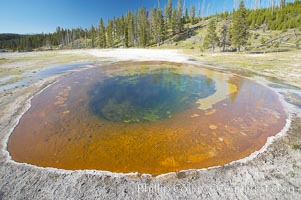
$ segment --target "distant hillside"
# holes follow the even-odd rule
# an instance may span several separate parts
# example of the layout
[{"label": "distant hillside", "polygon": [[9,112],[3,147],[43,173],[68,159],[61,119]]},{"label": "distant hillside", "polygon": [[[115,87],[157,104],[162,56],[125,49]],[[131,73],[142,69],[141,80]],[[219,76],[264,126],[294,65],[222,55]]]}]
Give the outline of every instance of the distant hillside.
[{"label": "distant hillside", "polygon": [[[234,15],[237,11],[222,13],[208,17],[200,18],[196,6],[192,6],[184,11],[181,3],[174,7],[169,0],[164,11],[159,8],[154,8],[147,10],[143,7],[136,12],[127,12],[122,16],[117,18],[109,19],[106,25],[101,17],[98,27],[93,26],[89,29],[76,28],[74,29],[65,29],[60,27],[52,34],[21,35],[15,34],[0,34],[0,49],[8,49],[14,51],[24,51],[56,49],[85,48],[113,48],[148,47],[189,48],[199,49],[203,51],[210,51],[214,45],[216,51],[234,51],[238,49],[234,44],[234,27]],[[247,41],[242,44],[242,50],[247,51],[281,51],[288,50],[292,48],[299,48],[301,25],[301,1],[294,2],[268,8],[246,10],[244,16],[247,28]],[[208,37],[208,26],[212,22],[211,34],[215,32],[214,41]]]},{"label": "distant hillside", "polygon": [[0,34],[0,42],[3,41],[12,40],[16,39],[20,39],[21,37],[21,35],[17,34],[7,33],[3,33],[5,34]]}]

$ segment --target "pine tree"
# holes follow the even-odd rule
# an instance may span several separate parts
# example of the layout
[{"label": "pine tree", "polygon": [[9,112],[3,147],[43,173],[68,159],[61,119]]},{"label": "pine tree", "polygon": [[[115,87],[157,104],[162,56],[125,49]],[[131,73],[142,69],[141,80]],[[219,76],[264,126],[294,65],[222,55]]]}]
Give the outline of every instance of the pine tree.
[{"label": "pine tree", "polygon": [[177,18],[178,14],[177,16],[177,10],[175,9],[173,9],[172,14],[172,16],[171,20],[172,18],[171,22],[170,27],[172,31],[172,32],[174,35],[177,31]]},{"label": "pine tree", "polygon": [[163,40],[165,36],[165,28],[163,16],[162,11],[163,10],[154,8],[151,11],[151,20],[150,18],[151,23],[150,27],[151,31],[150,30],[153,42],[157,44],[159,46],[160,44]]},{"label": "pine tree", "polygon": [[185,23],[189,23],[189,19],[188,8],[185,9],[185,14],[184,19]]},{"label": "pine tree", "polygon": [[105,29],[103,21],[103,19],[101,18],[99,23],[98,38],[98,47],[101,48],[105,48],[106,46],[106,40]]},{"label": "pine tree", "polygon": [[116,24],[115,23],[116,29],[116,37],[118,41],[117,43],[123,43],[124,31],[124,26],[122,17],[118,18],[117,18],[115,22]]},{"label": "pine tree", "polygon": [[172,14],[173,10],[172,5],[172,0],[168,0],[168,3],[165,11],[166,13],[165,14],[168,20],[168,23],[171,28],[172,20]]},{"label": "pine tree", "polygon": [[148,27],[148,23],[147,12],[145,8],[143,7],[139,9],[138,14],[138,28],[137,33],[138,31],[138,36],[139,46],[145,47],[148,43],[148,36],[149,32]]},{"label": "pine tree", "polygon": [[229,20],[227,17],[226,20],[222,27],[221,31],[220,42],[220,47],[222,47],[222,51],[226,51],[226,47],[230,45],[230,40],[229,25]]},{"label": "pine tree", "polygon": [[114,46],[113,33],[113,22],[112,20],[108,20],[107,29],[106,27],[107,39],[107,46],[110,48]]},{"label": "pine tree", "polygon": [[180,33],[183,29],[182,14],[183,13],[182,0],[178,0],[177,6],[176,19],[176,33]]},{"label": "pine tree", "polygon": [[193,4],[190,8],[190,20],[193,25],[195,22],[195,7]]},{"label": "pine tree", "polygon": [[233,14],[232,26],[231,35],[231,39],[232,45],[238,50],[236,51],[240,51],[242,46],[243,46],[247,43],[248,27],[246,15],[246,11],[247,12],[245,7],[244,0],[240,1],[239,7]]},{"label": "pine tree", "polygon": [[208,41],[212,49],[213,52],[215,49],[216,44],[218,40],[218,37],[216,31],[216,21],[214,18],[210,20],[209,23],[207,33],[208,31]]},{"label": "pine tree", "polygon": [[159,40],[157,42],[158,45],[160,45],[160,43],[164,41],[166,32],[165,27],[163,13],[164,12],[160,9],[158,9],[157,14],[157,19],[158,31],[160,34]]},{"label": "pine tree", "polygon": [[155,41],[154,42],[156,41],[156,37],[158,33],[156,21],[157,13],[157,8],[153,8],[151,9],[150,18],[150,32],[151,40]]},{"label": "pine tree", "polygon": [[123,46],[127,48],[129,46],[128,43],[128,22],[127,17],[122,17],[123,29]]},{"label": "pine tree", "polygon": [[89,33],[91,40],[91,47],[94,48],[96,47],[96,41],[95,43],[96,37],[96,30],[94,26],[91,27],[89,32],[91,33]]},{"label": "pine tree", "polygon": [[128,23],[128,34],[129,46],[134,46],[135,44],[135,15],[131,12],[129,12],[127,17]]}]

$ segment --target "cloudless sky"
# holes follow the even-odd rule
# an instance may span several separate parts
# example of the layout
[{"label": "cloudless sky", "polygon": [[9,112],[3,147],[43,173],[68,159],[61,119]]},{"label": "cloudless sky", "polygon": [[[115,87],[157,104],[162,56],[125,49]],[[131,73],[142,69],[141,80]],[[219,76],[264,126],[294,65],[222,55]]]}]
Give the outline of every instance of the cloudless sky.
[{"label": "cloudless sky", "polygon": [[[105,22],[110,18],[121,16],[129,10],[133,11],[137,11],[139,7],[143,6],[148,9],[152,7],[158,6],[158,0],[0,0],[0,33],[47,33],[54,32],[57,26],[65,28],[78,28],[76,27],[88,28],[92,25],[97,26],[100,17],[103,17]],[[202,7],[203,1],[205,1],[204,11],[206,15],[212,14],[223,11],[233,9],[233,2],[238,1],[238,0],[182,0],[182,4],[186,1],[185,5],[188,9],[191,4],[196,5],[196,10],[198,10],[198,6]],[[167,0],[160,0],[161,9],[167,2]],[[245,0],[248,7],[252,5],[253,0]],[[176,6],[178,0],[173,0],[173,6]]]}]

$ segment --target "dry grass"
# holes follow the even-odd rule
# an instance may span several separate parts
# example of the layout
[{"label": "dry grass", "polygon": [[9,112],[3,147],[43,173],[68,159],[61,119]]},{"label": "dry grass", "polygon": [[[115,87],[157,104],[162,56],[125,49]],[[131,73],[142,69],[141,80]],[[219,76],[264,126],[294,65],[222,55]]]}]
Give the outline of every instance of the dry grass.
[{"label": "dry grass", "polygon": [[260,54],[240,53],[211,53],[209,52],[205,53],[195,50],[184,50],[184,53],[188,54],[193,55],[198,58],[201,63],[211,65],[224,67],[233,70],[245,71],[249,71],[256,74],[259,74],[278,79],[285,82],[296,86],[301,88],[301,50],[290,51],[286,52]]}]

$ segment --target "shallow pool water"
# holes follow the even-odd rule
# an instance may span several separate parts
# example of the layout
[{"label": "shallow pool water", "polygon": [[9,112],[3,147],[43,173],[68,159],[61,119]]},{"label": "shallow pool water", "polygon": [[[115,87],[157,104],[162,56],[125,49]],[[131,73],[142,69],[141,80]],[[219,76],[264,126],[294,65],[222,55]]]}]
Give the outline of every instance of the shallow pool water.
[{"label": "shallow pool water", "polygon": [[194,168],[199,168],[225,164],[244,157],[261,148],[268,137],[277,133],[283,128],[286,116],[278,97],[273,91],[254,82],[230,73],[215,71],[196,66],[163,62],[123,62],[106,66],[101,66],[74,73],[61,79],[33,98],[31,107],[23,116],[11,135],[8,144],[8,149],[13,159],[20,162],[24,162],[40,166],[54,167],[66,169],[91,169],[106,170],[116,172],[136,172],[157,174]]},{"label": "shallow pool water", "polygon": [[[57,75],[68,72],[68,71],[72,71],[87,67],[87,65],[89,65],[93,63],[91,62],[83,62],[79,63],[75,63],[58,65],[49,65],[44,68],[39,69],[37,70],[26,72],[22,74],[18,75],[12,75],[2,78],[0,78],[0,93],[9,90],[16,88],[27,86],[30,83],[43,79],[47,78],[51,76]],[[18,78],[17,80],[13,80],[14,78]]]}]

